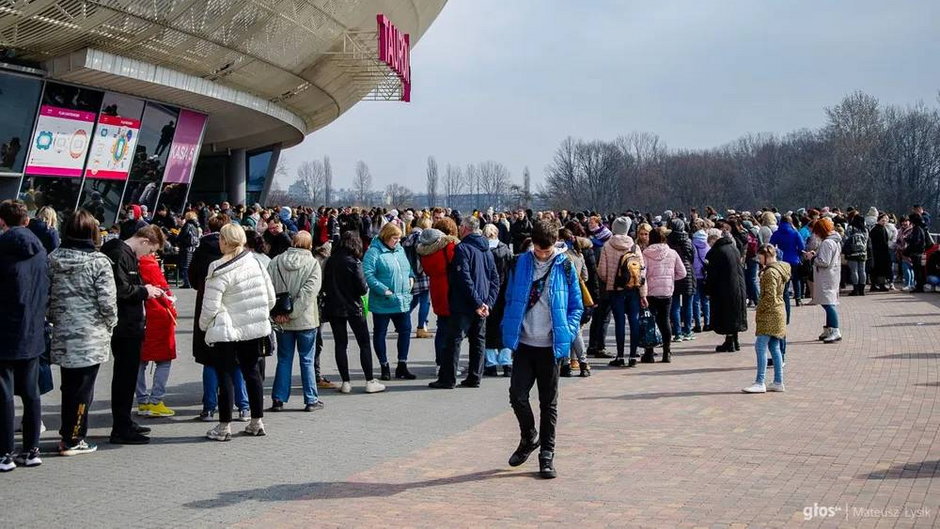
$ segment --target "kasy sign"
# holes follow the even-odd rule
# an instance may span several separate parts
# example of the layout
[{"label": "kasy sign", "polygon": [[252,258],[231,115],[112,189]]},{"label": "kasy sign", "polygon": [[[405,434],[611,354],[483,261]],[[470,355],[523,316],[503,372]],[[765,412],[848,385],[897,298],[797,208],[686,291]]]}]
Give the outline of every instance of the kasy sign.
[{"label": "kasy sign", "polygon": [[402,81],[402,94],[401,101],[410,102],[411,82],[410,53],[410,35],[401,33],[395,25],[383,14],[378,14],[377,18],[378,26],[378,45],[379,59],[390,67]]}]

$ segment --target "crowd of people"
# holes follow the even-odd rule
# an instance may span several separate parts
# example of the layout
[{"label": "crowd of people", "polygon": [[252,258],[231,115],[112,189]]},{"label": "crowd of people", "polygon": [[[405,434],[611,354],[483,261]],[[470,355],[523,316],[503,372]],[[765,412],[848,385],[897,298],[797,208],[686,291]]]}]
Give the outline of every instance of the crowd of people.
[{"label": "crowd of people", "polygon": [[[104,232],[90,212],[81,209],[60,221],[49,207],[31,219],[23,202],[0,203],[0,292],[9,301],[0,308],[0,389],[5,404],[0,419],[0,471],[40,465],[41,395],[53,389],[51,365],[60,366],[61,414],[58,453],[67,457],[97,450],[85,436],[100,365],[112,360],[111,444],[146,444],[151,430],[136,417],[166,417],[176,414],[164,401],[172,361],[177,358],[177,306],[165,272],[175,265],[182,287],[196,289],[192,355],[203,368],[202,420],[217,423],[205,434],[209,440],[231,441],[233,421],[247,422],[245,435],[265,436],[264,412],[282,412],[289,404],[294,356],[298,357],[305,412],[325,409],[320,390],[354,391],[347,355],[350,330],[358,347],[365,394],[383,393],[387,381],[417,379],[408,366],[411,341],[433,338],[437,374],[429,389],[479,388],[486,377],[510,377],[510,402],[519,422],[521,440],[509,463],[518,467],[537,449],[541,475],[553,478],[559,377],[591,377],[590,357],[607,359],[609,367],[627,369],[654,362],[673,363],[672,345],[711,332],[724,337],[716,352],[740,351],[740,334],[748,330],[747,308],[754,307],[757,377],[744,393],[782,392],[791,307],[809,298],[825,312],[821,342],[834,343],[842,339],[838,306],[843,287],[854,297],[878,290],[940,291],[940,255],[929,232],[929,215],[917,206],[904,217],[868,210],[825,208],[780,212],[770,207],[757,213],[726,211],[600,214],[592,212],[475,211],[466,215],[447,209],[273,208],[192,204],[180,218],[162,207],[151,216],[139,206],[129,206],[120,224]],[[320,370],[324,323],[331,327],[339,384],[327,380]],[[22,451],[14,451],[14,393],[22,398]],[[265,358],[277,360],[269,406],[264,405]],[[537,426],[528,398],[534,384],[538,387],[540,421]],[[386,345],[390,324],[396,332],[394,374]],[[469,362],[462,370],[459,361],[463,340],[469,344]],[[612,318],[615,350],[607,351],[607,331]],[[774,370],[772,383],[764,381],[769,366]],[[430,312],[436,316],[435,332],[430,331]]]}]

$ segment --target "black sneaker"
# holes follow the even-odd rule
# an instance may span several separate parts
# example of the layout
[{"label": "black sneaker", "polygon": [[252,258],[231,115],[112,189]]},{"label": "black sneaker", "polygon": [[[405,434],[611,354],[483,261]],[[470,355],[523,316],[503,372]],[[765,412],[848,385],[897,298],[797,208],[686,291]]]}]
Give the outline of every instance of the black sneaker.
[{"label": "black sneaker", "polygon": [[522,439],[514,453],[511,456],[509,460],[509,465],[513,467],[517,467],[523,464],[535,450],[539,448],[539,440],[537,436],[536,438],[529,440]]},{"label": "black sneaker", "polygon": [[109,440],[110,444],[129,445],[142,445],[150,443],[150,438],[142,434],[131,431],[123,434],[117,433],[112,433]]},{"label": "black sneaker", "polygon": [[194,419],[204,422],[215,422],[215,418],[216,410],[204,410]]},{"label": "black sneaker", "polygon": [[510,366],[504,366],[503,369],[503,377],[511,377],[512,373],[512,367]]},{"label": "black sneaker", "polygon": [[631,356],[628,361],[627,367],[630,368],[635,368],[637,364],[638,359],[634,356]]},{"label": "black sneaker", "polygon": [[5,454],[0,460],[0,472],[8,472],[14,470],[17,466],[11,454]]},{"label": "black sneaker", "polygon": [[613,358],[616,356],[615,355],[608,352],[604,349],[603,349],[595,351],[594,357],[598,358]]},{"label": "black sneaker", "polygon": [[475,378],[468,377],[459,383],[459,386],[465,388],[480,388],[480,380]]},{"label": "black sneaker", "polygon": [[560,370],[560,376],[563,377],[571,377],[571,369],[570,365],[566,362],[561,365]]},{"label": "black sneaker", "polygon": [[498,368],[497,366],[492,366],[490,367],[486,367],[483,372],[483,376],[490,377],[495,377],[499,375]]},{"label": "black sneaker", "polygon": [[554,479],[557,475],[553,462],[554,455],[552,451],[541,451],[539,456],[540,476],[545,479]]},{"label": "black sneaker", "polygon": [[42,460],[40,456],[40,451],[38,447],[34,447],[26,453],[22,453],[17,456],[15,460],[17,465],[28,467],[34,467],[42,464]]},{"label": "black sneaker", "polygon": [[143,426],[137,423],[132,423],[132,428],[134,432],[145,435],[151,433],[151,427]]},{"label": "black sneaker", "polygon": [[454,389],[456,386],[439,381],[434,381],[430,383],[429,382],[428,387],[432,389]]},{"label": "black sneaker", "polygon": [[323,401],[319,400],[317,402],[310,404],[305,405],[304,411],[309,412],[323,410],[325,407]]},{"label": "black sneaker", "polygon": [[608,363],[609,368],[610,367],[625,367],[626,363],[623,357],[618,357]]},{"label": "black sneaker", "polygon": [[281,400],[273,399],[272,406],[266,411],[273,412],[278,412],[283,411],[284,404]]}]

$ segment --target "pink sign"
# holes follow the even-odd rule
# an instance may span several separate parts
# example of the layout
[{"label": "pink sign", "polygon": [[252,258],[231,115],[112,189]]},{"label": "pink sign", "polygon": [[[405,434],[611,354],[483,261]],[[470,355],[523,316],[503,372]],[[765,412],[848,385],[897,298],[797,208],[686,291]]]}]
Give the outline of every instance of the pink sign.
[{"label": "pink sign", "polygon": [[200,150],[202,136],[207,120],[207,115],[181,109],[178,119],[164,174],[164,183],[183,183],[187,184],[191,181],[196,159]]},{"label": "pink sign", "polygon": [[26,174],[66,177],[81,177],[96,115],[92,112],[73,110],[43,104],[40,110],[40,114],[32,141],[26,167]]},{"label": "pink sign", "polygon": [[134,155],[139,137],[140,120],[106,114],[102,114],[99,119],[94,138],[92,142],[91,153],[85,172],[86,178],[93,178],[113,180],[126,180],[133,161]]},{"label": "pink sign", "polygon": [[384,14],[377,15],[379,43],[378,45],[379,59],[390,67],[403,82],[401,101],[410,102],[411,86],[410,47],[410,35],[402,33]]}]

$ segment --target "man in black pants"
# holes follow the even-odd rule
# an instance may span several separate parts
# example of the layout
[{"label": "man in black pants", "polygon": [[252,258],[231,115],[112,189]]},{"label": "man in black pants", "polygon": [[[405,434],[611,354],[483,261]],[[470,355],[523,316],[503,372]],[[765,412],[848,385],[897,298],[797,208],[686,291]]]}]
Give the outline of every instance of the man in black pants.
[{"label": "man in black pants", "polygon": [[449,303],[451,315],[449,320],[448,339],[442,358],[438,379],[428,385],[433,389],[452,389],[456,386],[457,366],[462,342],[465,334],[471,347],[467,378],[460,383],[461,388],[478,388],[482,377],[484,357],[485,335],[485,321],[498,296],[500,283],[494,257],[480,228],[480,219],[468,215],[460,224],[461,244],[456,246],[453,260],[448,267]]},{"label": "man in black pants", "polygon": [[[504,345],[514,351],[510,393],[510,401],[520,426],[521,441],[509,461],[510,466],[518,466],[524,463],[532,452],[541,447],[539,458],[541,477],[555,478],[554,455],[560,361],[567,362],[573,339],[579,331],[583,305],[578,278],[564,248],[557,248],[558,229],[546,221],[535,221],[532,234],[533,250],[520,255],[510,275],[506,289],[506,305],[502,327]],[[541,440],[535,426],[535,420],[529,401],[530,389],[537,383],[539,393]]]},{"label": "man in black pants", "polygon": [[[3,301],[0,305],[0,471],[14,470],[17,465],[34,466],[41,464],[39,445],[41,422],[41,411],[38,376],[40,355],[45,351],[44,320],[48,302],[49,281],[46,251],[40,241],[26,226],[30,220],[24,202],[8,200],[0,204],[0,297]],[[14,387],[19,391],[23,404],[23,450],[19,457],[14,457]]]},{"label": "man in black pants", "polygon": [[139,274],[138,258],[163,248],[164,235],[158,226],[149,225],[140,229],[128,240],[113,239],[104,244],[101,250],[112,262],[116,286],[118,313],[118,323],[112,334],[111,346],[114,362],[111,390],[113,423],[110,438],[111,444],[149,444],[150,438],[145,435],[150,429],[134,423],[131,416],[137,381],[145,322],[144,315],[144,300],[164,295],[163,291],[152,285],[142,285]]}]

